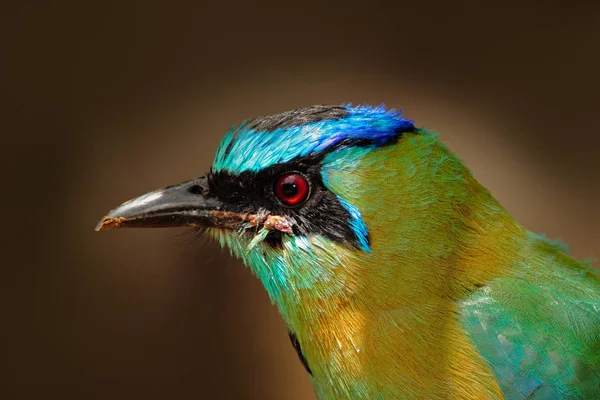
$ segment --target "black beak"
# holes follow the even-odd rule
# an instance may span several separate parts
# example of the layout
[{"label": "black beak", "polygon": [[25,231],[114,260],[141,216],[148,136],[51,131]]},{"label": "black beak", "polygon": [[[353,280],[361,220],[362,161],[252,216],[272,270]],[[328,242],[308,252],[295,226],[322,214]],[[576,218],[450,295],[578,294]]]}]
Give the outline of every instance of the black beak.
[{"label": "black beak", "polygon": [[223,216],[221,201],[215,197],[210,197],[207,176],[154,191],[126,202],[109,212],[96,226],[96,231],[126,227],[169,227],[192,226],[223,226],[227,225],[223,218],[216,219]]}]

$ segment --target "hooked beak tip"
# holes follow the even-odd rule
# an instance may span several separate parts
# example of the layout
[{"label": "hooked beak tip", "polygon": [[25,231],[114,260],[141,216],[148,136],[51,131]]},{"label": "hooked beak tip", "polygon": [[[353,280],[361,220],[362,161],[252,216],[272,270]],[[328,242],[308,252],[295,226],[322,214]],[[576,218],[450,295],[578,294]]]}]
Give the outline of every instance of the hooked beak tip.
[{"label": "hooked beak tip", "polygon": [[[221,208],[221,201],[215,198],[208,198],[203,194],[208,186],[207,178],[204,176],[199,178],[153,191],[128,201],[124,203],[107,213],[95,227],[95,231],[100,231],[118,228],[165,227],[175,227],[205,225],[211,225],[214,221],[211,211]],[[202,188],[202,193],[198,193],[196,187]]]}]

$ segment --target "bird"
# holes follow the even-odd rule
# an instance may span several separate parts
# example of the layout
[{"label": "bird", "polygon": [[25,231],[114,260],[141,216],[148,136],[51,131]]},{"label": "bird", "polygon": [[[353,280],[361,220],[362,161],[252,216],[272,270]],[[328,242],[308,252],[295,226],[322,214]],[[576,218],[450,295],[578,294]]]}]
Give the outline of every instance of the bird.
[{"label": "bird", "polygon": [[248,120],[229,130],[220,143],[208,174],[142,195],[113,209],[98,223],[96,230],[133,227],[193,227],[214,240],[245,264],[260,281],[285,322],[292,343],[304,365],[318,399],[600,399],[600,277],[588,262],[575,262],[564,245],[528,230],[516,222],[452,151],[439,140],[438,134],[417,126],[399,111],[380,106],[342,104],[333,106],[317,105]]}]

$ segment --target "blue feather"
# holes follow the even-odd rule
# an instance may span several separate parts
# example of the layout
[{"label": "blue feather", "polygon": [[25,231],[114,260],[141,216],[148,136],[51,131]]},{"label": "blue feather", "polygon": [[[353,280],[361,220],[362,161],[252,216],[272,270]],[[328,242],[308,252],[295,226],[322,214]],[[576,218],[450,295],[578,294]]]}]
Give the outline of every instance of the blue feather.
[{"label": "blue feather", "polygon": [[368,229],[362,217],[362,215],[358,208],[338,196],[338,198],[343,207],[349,212],[350,216],[349,224],[354,233],[355,234],[361,248],[363,250],[370,253],[371,251],[369,243],[368,233]]},{"label": "blue feather", "polygon": [[377,107],[365,106],[347,107],[348,115],[339,120],[325,120],[292,127],[279,128],[271,132],[259,131],[245,129],[246,123],[230,130],[219,146],[212,168],[213,172],[224,171],[234,174],[239,174],[246,171],[257,172],[276,164],[288,162],[296,158],[323,151],[345,140],[369,140],[375,145],[383,145],[397,138],[400,133],[414,129],[414,122],[401,117],[401,111],[387,110],[384,105]]}]

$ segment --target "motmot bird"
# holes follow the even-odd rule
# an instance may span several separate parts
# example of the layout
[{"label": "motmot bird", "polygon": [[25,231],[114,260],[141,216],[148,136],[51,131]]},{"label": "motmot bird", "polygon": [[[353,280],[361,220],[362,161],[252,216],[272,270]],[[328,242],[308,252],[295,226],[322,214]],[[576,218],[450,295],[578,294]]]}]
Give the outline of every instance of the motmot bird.
[{"label": "motmot bird", "polygon": [[434,133],[418,128],[398,111],[380,106],[318,106],[252,119],[229,131],[220,144],[210,171],[199,178],[148,193],[114,209],[98,224],[97,231],[112,228],[194,226],[242,260],[260,280],[288,326],[290,338],[309,374],[318,399],[600,399],[600,278],[589,265],[575,261],[563,246],[520,226]]}]

